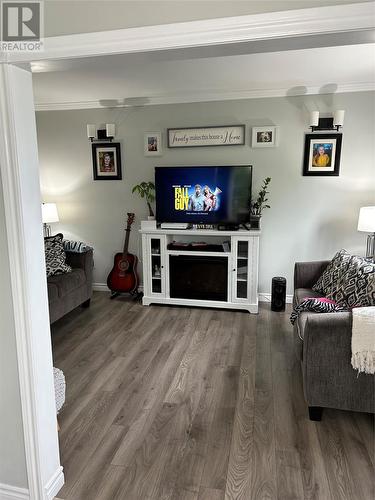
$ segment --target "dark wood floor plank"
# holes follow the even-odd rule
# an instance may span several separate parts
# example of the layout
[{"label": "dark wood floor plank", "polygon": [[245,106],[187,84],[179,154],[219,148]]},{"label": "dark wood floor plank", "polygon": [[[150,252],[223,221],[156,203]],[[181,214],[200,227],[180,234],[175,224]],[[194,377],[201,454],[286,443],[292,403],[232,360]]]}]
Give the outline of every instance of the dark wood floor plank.
[{"label": "dark wood floor plank", "polygon": [[253,451],[251,472],[250,479],[250,490],[254,498],[274,500],[277,498],[277,478],[276,465],[275,432],[274,412],[271,355],[270,325],[264,316],[260,316],[258,320],[256,344],[256,361],[255,384],[253,443]]},{"label": "dark wood floor plank", "polygon": [[357,412],[353,414],[356,424],[358,433],[361,438],[361,442],[363,443],[367,450],[369,456],[371,460],[373,466],[375,469],[375,416],[370,414],[358,413]]},{"label": "dark wood floor plank", "polygon": [[317,424],[317,429],[321,448],[326,469],[332,500],[350,500],[358,498],[350,472],[350,470],[343,444],[345,437],[338,428],[337,423],[337,416],[335,411],[326,409],[322,421]]},{"label": "dark wood floor plank", "polygon": [[225,495],[224,491],[220,490],[209,489],[207,488],[202,487],[199,492],[198,499],[196,500],[224,500],[225,496]]},{"label": "dark wood floor plank", "polygon": [[225,495],[225,499],[245,499],[250,498],[251,492],[251,472],[253,452],[253,445],[255,386],[256,334],[257,317],[251,316],[246,322],[244,317],[240,327],[244,334],[244,337],[237,395],[237,400],[228,467]]},{"label": "dark wood floor plank", "polygon": [[350,474],[353,480],[357,500],[366,500],[370,498],[375,498],[375,478],[374,469],[369,455],[368,455],[366,447],[358,434],[358,429],[352,412],[341,412],[336,416],[337,424],[341,432],[343,447],[347,458]]},{"label": "dark wood floor plank", "polygon": [[309,420],[308,409],[303,396],[303,390],[301,376],[301,368],[299,363],[294,362],[291,373],[292,399],[293,410],[298,431],[296,436],[301,468],[302,482],[305,500],[329,500],[331,497],[323,455],[318,436],[317,427],[321,424]]},{"label": "dark wood floor plank", "polygon": [[259,316],[232,311],[160,306],[144,307],[125,296],[110,302],[108,294],[95,293],[89,310],[77,309],[52,326],[54,363],[64,370],[67,383],[66,404],[59,417],[61,457],[67,483],[58,495],[65,500],[261,500],[366,500],[374,494],[373,465],[374,421],[372,416],[331,410],[325,411],[322,422],[310,422],[302,389],[301,369],[294,361],[292,332],[287,313],[271,313],[268,305],[261,305]]},{"label": "dark wood floor plank", "polygon": [[288,350],[288,331],[284,322],[284,314],[277,313],[271,315],[270,321],[271,349],[271,369],[272,373],[275,431],[276,466],[277,482],[277,494],[279,499],[287,498],[291,500],[298,500],[304,497],[300,459],[298,447],[298,429],[296,416],[294,412],[293,397],[293,387],[291,375],[291,361],[286,354]]}]

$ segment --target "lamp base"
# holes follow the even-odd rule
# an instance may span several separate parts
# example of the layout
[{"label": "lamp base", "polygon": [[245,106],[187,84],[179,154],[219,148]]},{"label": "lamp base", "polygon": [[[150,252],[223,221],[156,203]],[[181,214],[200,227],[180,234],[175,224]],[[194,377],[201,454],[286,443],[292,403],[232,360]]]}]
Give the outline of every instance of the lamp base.
[{"label": "lamp base", "polygon": [[51,236],[51,226],[49,224],[45,223],[44,222],[43,227],[44,237],[47,237]]},{"label": "lamp base", "polygon": [[371,234],[370,233],[367,237],[366,250],[366,259],[370,261],[374,262],[375,254],[375,233]]}]

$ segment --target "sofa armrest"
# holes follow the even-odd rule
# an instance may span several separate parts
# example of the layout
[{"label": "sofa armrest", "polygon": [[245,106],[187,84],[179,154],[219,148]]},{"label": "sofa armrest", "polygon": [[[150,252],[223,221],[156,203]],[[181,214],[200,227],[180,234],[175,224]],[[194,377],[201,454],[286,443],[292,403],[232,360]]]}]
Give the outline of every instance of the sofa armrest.
[{"label": "sofa armrest", "polygon": [[295,263],[294,274],[294,289],[301,288],[311,288],[317,281],[329,263],[331,261],[314,261],[310,262],[299,262]]},{"label": "sofa armrest", "polygon": [[83,269],[85,273],[88,284],[92,285],[93,267],[93,251],[94,250],[90,249],[82,253],[66,251],[66,263],[72,267],[72,268],[76,268]]}]

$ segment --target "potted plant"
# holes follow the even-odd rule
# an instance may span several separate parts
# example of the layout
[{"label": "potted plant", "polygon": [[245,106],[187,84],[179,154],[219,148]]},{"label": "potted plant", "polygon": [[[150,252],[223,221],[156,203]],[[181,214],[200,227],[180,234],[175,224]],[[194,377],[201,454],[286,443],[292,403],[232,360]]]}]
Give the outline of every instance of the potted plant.
[{"label": "potted plant", "polygon": [[132,194],[133,193],[137,192],[141,198],[145,198],[149,212],[148,220],[154,220],[155,216],[151,204],[155,199],[155,186],[153,182],[142,182],[139,184],[134,186],[132,190]]},{"label": "potted plant", "polygon": [[271,177],[266,177],[263,181],[263,183],[256,199],[256,200],[251,202],[250,213],[250,224],[251,228],[256,229],[260,229],[260,222],[264,209],[271,207],[267,203],[268,199],[267,196],[269,193],[267,189],[271,181]]}]

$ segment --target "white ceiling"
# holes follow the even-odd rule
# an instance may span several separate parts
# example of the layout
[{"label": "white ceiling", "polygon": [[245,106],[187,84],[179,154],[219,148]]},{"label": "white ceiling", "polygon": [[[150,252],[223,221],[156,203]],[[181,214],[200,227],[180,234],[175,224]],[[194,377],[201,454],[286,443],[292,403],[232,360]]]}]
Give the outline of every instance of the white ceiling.
[{"label": "white ceiling", "polygon": [[33,64],[35,101],[39,109],[55,109],[84,108],[122,104],[153,104],[173,102],[190,102],[264,96],[291,95],[301,93],[321,93],[375,89],[375,44],[363,44],[329,47],[320,47],[274,52],[188,59],[177,57],[172,51],[168,55],[144,54],[117,55],[66,61],[37,63]]},{"label": "white ceiling", "polygon": [[44,0],[45,36],[51,36],[102,31],[141,26],[156,25],[179,22],[263,13],[278,11],[354,3],[372,0],[264,0],[258,1],[250,0],[97,0]]}]

